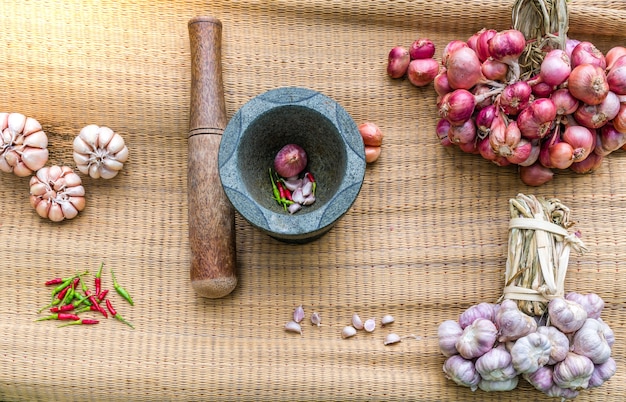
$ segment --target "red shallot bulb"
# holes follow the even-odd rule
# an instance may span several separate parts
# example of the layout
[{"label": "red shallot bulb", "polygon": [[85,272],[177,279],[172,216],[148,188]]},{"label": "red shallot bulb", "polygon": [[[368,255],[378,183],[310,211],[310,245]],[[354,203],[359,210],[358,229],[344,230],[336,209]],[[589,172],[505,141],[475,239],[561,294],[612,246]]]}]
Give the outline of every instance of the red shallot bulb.
[{"label": "red shallot bulb", "polygon": [[304,170],[308,162],[307,155],[304,149],[298,145],[294,144],[287,144],[276,154],[274,161],[274,169],[279,175],[285,178],[296,176]]},{"label": "red shallot bulb", "polygon": [[554,144],[548,147],[548,150],[550,161],[551,166],[558,169],[566,169],[571,166],[574,161],[574,148],[568,143],[563,141]]},{"label": "red shallot bulb", "polygon": [[529,139],[540,139],[546,136],[552,128],[556,115],[556,108],[553,101],[548,98],[539,98],[530,103],[525,109],[520,112],[517,119],[517,123],[523,136]]},{"label": "red shallot bulb", "polygon": [[[380,129],[375,123],[369,122],[365,122],[357,126],[365,145],[370,146],[381,147],[384,135]],[[283,177],[288,177],[287,175]]]},{"label": "red shallot bulb", "polygon": [[571,58],[573,50],[580,42],[580,40],[573,39],[571,38],[567,38],[566,42],[566,46],[565,50],[567,55]]},{"label": "red shallot bulb", "polygon": [[478,134],[482,138],[486,136],[490,133],[492,124],[495,117],[497,113],[497,109],[495,105],[488,105],[480,110],[477,114],[475,118]]},{"label": "red shallot bulb", "polygon": [[453,145],[449,138],[449,132],[451,125],[446,119],[440,118],[436,126],[436,134],[442,146],[449,146]]},{"label": "red shallot bulb", "polygon": [[594,152],[591,152],[585,159],[581,161],[572,163],[570,169],[576,173],[583,174],[592,173],[596,171],[601,165],[605,157]]},{"label": "red shallot bulb", "polygon": [[418,87],[426,86],[432,82],[438,74],[440,66],[438,62],[432,58],[426,58],[422,59],[415,59],[411,61],[408,67],[407,74],[408,80],[414,85]]},{"label": "red shallot bulb", "polygon": [[459,125],[451,125],[448,132],[448,136],[452,144],[467,144],[474,143],[476,138],[476,129],[475,124],[473,119],[469,119],[463,123]]},{"label": "red shallot bulb", "polygon": [[581,161],[585,159],[593,149],[595,144],[595,132],[590,131],[588,128],[581,126],[569,125],[563,132],[561,138],[563,142],[568,144],[573,148],[573,152],[572,156],[573,162]]},{"label": "red shallot bulb", "polygon": [[493,90],[489,85],[485,84],[477,84],[470,90],[475,96],[476,105],[475,106],[476,110],[480,110],[485,107],[493,104],[493,94],[494,94]]},{"label": "red shallot bulb", "polygon": [[489,54],[493,59],[510,64],[516,61],[522,53],[526,45],[526,40],[524,34],[518,30],[514,29],[511,29],[498,32],[489,39],[488,44],[488,48]]},{"label": "red shallot bulb", "polygon": [[556,112],[557,116],[564,116],[572,114],[578,109],[579,102],[576,98],[571,95],[570,91],[566,88],[560,88],[553,92],[550,97],[552,100],[556,108]]},{"label": "red shallot bulb", "polygon": [[584,64],[591,64],[599,67],[604,70],[607,66],[605,57],[603,53],[592,43],[587,41],[582,41],[575,46],[572,51],[571,58],[571,62],[572,68]]},{"label": "red shallot bulb", "polygon": [[463,89],[458,89],[443,96],[439,108],[439,114],[453,125],[460,125],[462,124],[471,118],[475,108],[475,98],[473,94],[467,90]]},{"label": "red shallot bulb", "polygon": [[610,71],[614,64],[616,60],[620,58],[625,55],[626,55],[626,47],[622,46],[616,46],[609,49],[609,50],[605,55],[606,65],[607,63],[606,70]]},{"label": "red shallot bulb", "polygon": [[626,103],[621,103],[620,105],[620,109],[618,113],[614,119],[613,118],[612,123],[614,127],[617,131],[622,133],[626,133]]},{"label": "red shallot bulb", "polygon": [[425,38],[419,38],[413,42],[409,48],[410,59],[425,59],[432,58],[435,53],[435,46],[432,40]]},{"label": "red shallot bulb", "polygon": [[529,160],[533,154],[534,150],[533,145],[528,139],[521,138],[519,142],[511,149],[511,154],[505,158],[513,164],[529,163]]},{"label": "red shallot bulb", "polygon": [[494,81],[505,81],[509,70],[508,64],[490,58],[482,62],[481,69],[483,75],[486,79]]},{"label": "red shallot bulb", "polygon": [[558,86],[567,80],[571,71],[570,59],[566,52],[560,49],[555,49],[546,54],[546,55],[540,66],[540,76],[542,81],[547,84],[553,86]]},{"label": "red shallot bulb", "polygon": [[581,104],[573,114],[577,122],[583,126],[591,129],[600,128],[612,120],[618,115],[620,108],[620,104],[618,96],[610,90],[605,99],[599,105],[593,105]]},{"label": "red shallot bulb", "polygon": [[459,40],[451,40],[444,48],[442,54],[442,65],[446,65],[448,61],[450,54],[460,48],[464,47],[468,47],[467,43],[463,41]]},{"label": "red shallot bulb", "polygon": [[525,185],[532,186],[540,186],[548,182],[553,178],[554,174],[552,170],[543,166],[538,162],[537,162],[529,166],[520,166],[520,178]]},{"label": "red shallot bulb", "polygon": [[376,161],[380,156],[382,149],[380,146],[365,146],[365,157],[366,163],[372,163]]},{"label": "red shallot bulb", "polygon": [[500,96],[500,106],[505,113],[509,115],[516,115],[528,106],[532,90],[529,84],[525,81],[518,81],[505,87]]},{"label": "red shallot bulb", "polygon": [[36,120],[18,113],[0,113],[0,170],[9,173],[13,172],[16,176],[25,177],[30,175],[44,166],[48,160],[49,153],[47,149],[48,139],[41,126]]},{"label": "red shallot bulb", "polygon": [[618,95],[626,95],[626,56],[622,56],[616,60],[612,67],[609,71],[607,75],[607,81],[610,90],[614,92]]},{"label": "red shallot bulb", "polygon": [[607,95],[609,91],[609,86],[605,72],[601,67],[590,64],[582,64],[573,68],[568,79],[568,88],[574,97],[587,104],[592,105],[596,105],[601,103]]},{"label": "red shallot bulb", "polygon": [[596,145],[595,143],[594,153],[605,156],[626,145],[626,134],[615,129],[614,125],[609,123],[597,130]]},{"label": "red shallot bulb", "polygon": [[388,55],[388,60],[387,71],[388,75],[392,78],[399,78],[403,77],[406,73],[410,62],[410,58],[409,51],[405,47],[401,46],[396,46],[391,49]]},{"label": "red shallot bulb", "polygon": [[47,218],[55,222],[59,222],[65,219],[71,219],[77,216],[79,212],[83,210],[85,206],[85,193],[81,179],[70,167],[53,165],[41,168],[37,172],[30,180],[30,202],[38,214],[43,218]]},{"label": "red shallot bulb", "polygon": [[445,66],[447,70],[447,76],[450,86],[455,89],[470,89],[479,82],[483,78],[481,70],[481,63],[475,51],[466,46],[462,47],[459,47],[449,53],[447,59]]},{"label": "red shallot bulb", "polygon": [[532,94],[537,98],[545,98],[550,97],[553,92],[555,91],[555,87],[547,84],[544,82],[539,82],[531,86],[532,90]]},{"label": "red shallot bulb", "polygon": [[127,161],[129,153],[123,138],[108,127],[101,127],[93,124],[84,127],[73,141],[73,157],[79,171],[84,174],[87,174],[93,178],[98,178],[109,179],[115,177],[123,167],[123,164]]},{"label": "red shallot bulb", "polygon": [[488,59],[491,55],[489,49],[489,40],[496,35],[497,31],[494,29],[484,29],[480,31],[480,32],[476,41],[476,46],[475,50],[481,62],[483,62]]},{"label": "red shallot bulb", "polygon": [[441,67],[438,74],[434,77],[433,85],[436,92],[440,97],[448,93],[453,91],[449,84],[447,76],[447,70],[445,67]]}]

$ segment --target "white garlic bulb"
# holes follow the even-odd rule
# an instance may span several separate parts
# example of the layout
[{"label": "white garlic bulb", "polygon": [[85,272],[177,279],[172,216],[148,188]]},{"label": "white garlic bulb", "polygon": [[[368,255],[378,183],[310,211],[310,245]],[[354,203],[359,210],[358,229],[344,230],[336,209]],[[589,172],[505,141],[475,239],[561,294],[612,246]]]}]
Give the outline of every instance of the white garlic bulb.
[{"label": "white garlic bulb", "polygon": [[546,393],[554,386],[553,375],[553,366],[547,365],[538,368],[535,372],[529,373],[525,373],[522,375],[524,379],[536,389],[545,393]]},{"label": "white garlic bulb", "polygon": [[36,120],[18,113],[0,113],[0,170],[9,173],[13,172],[16,176],[25,177],[42,168],[48,160],[49,154],[47,149],[48,139],[41,126]]},{"label": "white garlic bulb", "polygon": [[534,332],[516,340],[510,351],[514,368],[520,373],[531,373],[548,363],[552,346],[548,337],[540,333]]},{"label": "white garlic bulb", "polygon": [[512,364],[512,359],[510,354],[502,344],[490,350],[478,358],[475,363],[475,367],[483,380],[498,382],[512,379],[518,375]]},{"label": "white garlic bulb", "polygon": [[443,369],[446,377],[461,386],[469,387],[472,391],[476,390],[481,379],[481,378],[475,368],[474,363],[470,360],[468,360],[459,355],[453,355],[444,362]]},{"label": "white garlic bulb", "polygon": [[611,378],[615,374],[617,369],[615,360],[613,358],[609,358],[606,362],[598,365],[595,365],[594,370],[590,379],[588,386],[590,388],[598,387]]},{"label": "white garlic bulb", "polygon": [[572,351],[576,353],[587,357],[595,364],[601,364],[607,361],[611,356],[611,348],[606,340],[604,332],[605,328],[604,324],[598,320],[589,318],[585,322],[581,328],[574,334],[572,342]]},{"label": "white garlic bulb", "polygon": [[438,328],[438,341],[440,349],[443,355],[447,357],[458,354],[455,344],[463,333],[463,330],[459,324],[456,320],[446,320],[441,323]]},{"label": "white garlic bulb", "polygon": [[556,386],[561,388],[577,390],[587,388],[590,379],[594,370],[594,365],[592,361],[586,357],[570,351],[565,359],[554,366],[553,378]]},{"label": "white garlic bulb", "polygon": [[503,301],[495,315],[495,323],[499,329],[499,334],[498,341],[503,342],[513,341],[536,331],[537,329],[537,323],[534,318],[522,312],[514,301],[508,299]]},{"label": "white garlic bulb", "polygon": [[494,347],[498,331],[494,323],[484,318],[478,318],[470,325],[463,329],[463,332],[457,341],[455,345],[460,355],[467,359],[472,359],[481,356]]},{"label": "white garlic bulb", "polygon": [[78,213],[84,209],[85,205],[85,191],[82,185],[82,180],[70,167],[66,166],[60,167],[55,165],[48,167],[44,167],[38,170],[35,176],[30,179],[30,202],[40,216],[56,222],[76,217]]},{"label": "white garlic bulb", "polygon": [[115,177],[119,172],[128,158],[129,152],[123,138],[108,127],[93,125],[93,124],[85,127],[81,130],[78,136],[74,139],[73,146],[74,151],[73,156],[79,171],[94,178],[100,178],[109,179]]},{"label": "white garlic bulb", "polygon": [[538,326],[537,332],[547,336],[549,339],[552,346],[551,348],[550,357],[548,364],[554,364],[564,359],[569,351],[570,347],[569,338],[562,332],[557,328],[553,326]]},{"label": "white garlic bulb", "polygon": [[566,334],[575,332],[582,326],[587,318],[587,313],[581,305],[573,301],[558,297],[551,300],[548,305],[548,312],[551,324],[559,329]]},{"label": "white garlic bulb", "polygon": [[483,379],[479,382],[478,387],[482,390],[486,392],[503,391],[510,391],[516,388],[520,379],[516,376],[507,379],[498,381],[488,380]]},{"label": "white garlic bulb", "polygon": [[461,313],[458,320],[461,328],[465,328],[466,326],[470,325],[478,318],[484,318],[494,322],[495,316],[495,311],[494,304],[485,302],[481,302],[481,303],[471,306]]},{"label": "white garlic bulb", "polygon": [[574,292],[570,292],[564,297],[568,300],[576,302],[584,308],[587,313],[588,318],[599,318],[603,309],[605,304],[603,299],[598,295],[594,293],[582,294]]}]

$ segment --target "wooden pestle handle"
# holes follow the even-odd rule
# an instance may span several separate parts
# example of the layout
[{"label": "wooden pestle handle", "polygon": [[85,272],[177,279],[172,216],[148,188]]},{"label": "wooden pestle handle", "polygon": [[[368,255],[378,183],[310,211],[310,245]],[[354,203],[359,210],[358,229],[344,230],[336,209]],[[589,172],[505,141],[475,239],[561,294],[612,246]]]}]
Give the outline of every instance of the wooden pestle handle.
[{"label": "wooden pestle handle", "polygon": [[190,273],[191,285],[198,295],[209,298],[218,298],[228,295],[237,285],[234,211],[222,188],[218,170],[218,154],[221,136],[227,123],[221,64],[221,40],[222,24],[218,19],[211,17],[196,17],[188,21],[191,56],[191,81],[190,114],[188,141],[188,215],[189,239],[191,250],[191,266]]}]

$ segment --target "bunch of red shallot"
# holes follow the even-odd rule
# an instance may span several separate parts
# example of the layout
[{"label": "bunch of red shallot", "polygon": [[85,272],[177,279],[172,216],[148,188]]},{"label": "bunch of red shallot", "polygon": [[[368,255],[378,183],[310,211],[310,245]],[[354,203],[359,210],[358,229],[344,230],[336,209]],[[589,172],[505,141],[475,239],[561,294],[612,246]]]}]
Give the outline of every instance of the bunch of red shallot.
[{"label": "bunch of red shallot", "polygon": [[[452,40],[443,49],[437,73],[431,80],[437,95],[438,123],[435,131],[442,145],[455,146],[468,153],[477,154],[499,166],[518,165],[521,180],[527,185],[538,186],[552,180],[555,171],[568,169],[577,173],[589,173],[597,170],[606,156],[619,149],[626,149],[626,47],[616,46],[604,53],[590,42],[568,38],[564,49],[559,49],[554,45],[547,45],[541,50],[543,58],[538,71],[524,71],[519,61],[528,43],[523,33],[515,29],[502,30],[482,29],[466,40]],[[405,56],[397,47],[389,54],[388,72],[391,77],[398,77],[411,55]],[[406,73],[411,80],[410,70],[407,66]]]},{"label": "bunch of red shallot", "polygon": [[442,368],[446,377],[459,385],[475,390],[480,389],[487,392],[513,390],[520,381],[525,381],[548,396],[570,399],[576,397],[582,390],[599,387],[616,373],[616,362],[611,356],[615,336],[609,325],[599,317],[605,303],[596,293],[582,294],[572,292],[563,297],[554,298],[549,302],[546,317],[533,317],[520,310],[516,302],[506,299],[497,304],[484,302],[473,305],[460,314],[458,320],[447,320],[441,323],[438,329],[438,340],[441,352],[446,358]]}]

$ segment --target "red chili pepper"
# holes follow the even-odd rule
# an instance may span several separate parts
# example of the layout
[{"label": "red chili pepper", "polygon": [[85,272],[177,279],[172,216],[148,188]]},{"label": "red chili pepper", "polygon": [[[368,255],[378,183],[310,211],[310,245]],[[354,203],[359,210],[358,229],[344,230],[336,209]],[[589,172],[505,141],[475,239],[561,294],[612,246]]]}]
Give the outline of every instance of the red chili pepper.
[{"label": "red chili pepper", "polygon": [[108,298],[106,301],[106,305],[108,309],[112,316],[118,320],[134,329],[134,326],[123,318],[122,316],[118,314],[116,310],[113,308],[112,304]]},{"label": "red chili pepper", "polygon": [[315,194],[316,186],[317,184],[313,176],[310,172],[306,172],[305,175],[312,184],[312,193]]},{"label": "red chili pepper", "polygon": [[73,304],[69,304],[65,305],[51,308],[50,311],[50,312],[54,313],[71,311],[74,310],[75,306]]},{"label": "red chili pepper", "polygon": [[45,282],[45,285],[48,286],[60,284],[64,282],[63,278],[57,277]]},{"label": "red chili pepper", "polygon": [[76,277],[73,282],[72,284],[72,288],[75,289],[76,289],[80,281],[80,277]]},{"label": "red chili pepper", "polygon": [[102,262],[96,275],[94,280],[95,286],[95,294],[98,295],[100,294],[101,288],[101,277],[103,266],[104,263]]},{"label": "red chili pepper", "polygon": [[106,289],[100,292],[97,297],[98,301],[101,302],[104,300],[107,295],[109,291],[110,290]]},{"label": "red chili pepper", "polygon": [[64,299],[67,293],[71,287],[71,284],[62,289],[57,295],[57,298],[60,300]]},{"label": "red chili pepper", "polygon": [[57,326],[59,327],[63,327],[71,325],[94,325],[99,323],[99,321],[98,320],[88,319],[82,319],[80,320],[74,321]]},{"label": "red chili pepper", "polygon": [[106,318],[108,318],[108,315],[106,311],[97,301],[95,296],[90,294],[89,299],[92,304],[92,306],[90,306],[92,311],[98,311]]},{"label": "red chili pepper", "polygon": [[49,316],[40,318],[35,321],[54,320],[70,320],[75,321],[81,319],[75,314],[67,313],[63,313],[61,312],[59,313],[55,313]]}]

